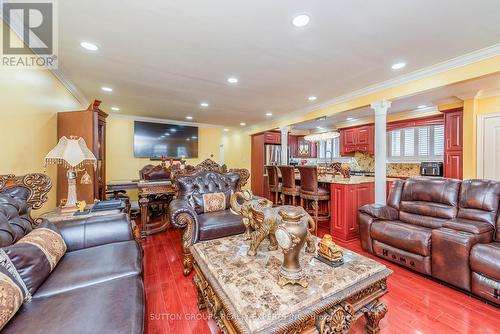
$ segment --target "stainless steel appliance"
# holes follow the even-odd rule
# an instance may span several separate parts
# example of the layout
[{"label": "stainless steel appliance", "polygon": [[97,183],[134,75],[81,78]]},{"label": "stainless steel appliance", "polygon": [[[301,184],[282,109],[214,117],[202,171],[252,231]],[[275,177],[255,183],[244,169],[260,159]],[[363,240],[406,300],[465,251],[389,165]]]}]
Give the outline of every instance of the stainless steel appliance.
[{"label": "stainless steel appliance", "polygon": [[267,144],[266,146],[265,144],[265,159],[264,164],[267,165],[280,165],[281,163],[281,145],[271,145]]},{"label": "stainless steel appliance", "polygon": [[420,175],[423,176],[443,176],[443,162],[421,162],[420,167]]}]

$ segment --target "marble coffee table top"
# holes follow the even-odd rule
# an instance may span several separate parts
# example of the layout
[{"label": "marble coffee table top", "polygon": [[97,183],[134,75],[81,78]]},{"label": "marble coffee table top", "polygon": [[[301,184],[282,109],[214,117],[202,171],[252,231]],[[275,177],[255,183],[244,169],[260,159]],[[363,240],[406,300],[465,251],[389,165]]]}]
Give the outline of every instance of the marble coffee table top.
[{"label": "marble coffee table top", "polygon": [[249,248],[249,241],[243,241],[243,234],[199,243],[192,246],[193,257],[212,287],[236,319],[243,332],[252,333],[263,333],[271,331],[281,324],[286,324],[334,302],[338,302],[393,273],[383,265],[375,261],[344,248],[344,264],[336,269],[314,259],[314,255],[301,251],[300,262],[309,283],[307,289],[297,285],[287,285],[280,289],[277,283],[278,272],[282,262],[283,256],[281,251],[267,251],[268,241],[262,242],[257,255],[253,257],[245,255]]}]

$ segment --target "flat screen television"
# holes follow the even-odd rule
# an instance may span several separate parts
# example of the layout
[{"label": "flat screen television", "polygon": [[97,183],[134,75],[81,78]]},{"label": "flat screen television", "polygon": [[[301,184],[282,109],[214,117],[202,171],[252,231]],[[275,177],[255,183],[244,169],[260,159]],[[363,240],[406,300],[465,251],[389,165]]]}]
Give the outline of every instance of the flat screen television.
[{"label": "flat screen television", "polygon": [[165,155],[167,159],[172,158],[176,159],[181,158],[198,158],[198,127],[160,123],[155,123],[139,121],[134,121],[134,156],[144,158],[158,159]]}]

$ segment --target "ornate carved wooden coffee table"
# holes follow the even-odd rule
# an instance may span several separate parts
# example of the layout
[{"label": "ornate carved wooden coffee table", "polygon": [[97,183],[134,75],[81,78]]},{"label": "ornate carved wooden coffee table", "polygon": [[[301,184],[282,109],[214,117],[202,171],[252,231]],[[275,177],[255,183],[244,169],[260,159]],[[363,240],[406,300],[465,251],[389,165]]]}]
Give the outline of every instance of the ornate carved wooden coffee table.
[{"label": "ornate carved wooden coffee table", "polygon": [[198,293],[199,309],[208,308],[223,333],[347,333],[352,323],[363,315],[367,318],[366,333],[378,333],[379,323],[387,311],[386,306],[378,299],[387,293],[386,278],[393,272],[381,264],[344,248],[344,264],[336,268],[331,267],[313,258],[313,254],[308,254],[302,251],[300,262],[306,274],[309,285],[306,289],[296,285],[286,285],[281,289],[276,282],[283,255],[280,251],[267,251],[267,240],[262,243],[256,257],[246,256],[249,242],[244,240],[241,235],[197,243],[191,247],[196,272],[194,280]]}]

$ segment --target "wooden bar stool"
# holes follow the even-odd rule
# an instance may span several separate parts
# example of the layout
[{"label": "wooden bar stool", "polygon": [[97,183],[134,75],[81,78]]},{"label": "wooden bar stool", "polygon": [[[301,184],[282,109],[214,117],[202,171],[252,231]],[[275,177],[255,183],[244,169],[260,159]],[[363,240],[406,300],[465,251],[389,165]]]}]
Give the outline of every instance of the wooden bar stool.
[{"label": "wooden bar stool", "polygon": [[281,185],[279,182],[278,170],[276,166],[267,165],[265,167],[267,174],[267,179],[268,191],[270,192],[273,204],[278,206],[281,190]]},{"label": "wooden bar stool", "polygon": [[282,179],[281,200],[283,205],[290,204],[290,201],[286,201],[287,197],[291,197],[291,205],[296,206],[296,197],[300,197],[300,186],[295,185],[295,168],[292,166],[278,166],[279,171],[280,169]]},{"label": "wooden bar stool", "polygon": [[[318,222],[321,221],[328,221],[330,218],[330,194],[328,190],[318,186],[318,178],[317,167],[313,166],[300,166],[298,167],[300,174],[301,183],[300,190],[301,206],[305,208],[309,212],[313,212],[315,224],[315,229],[314,234],[317,234]],[[319,201],[328,201],[327,206],[327,214],[319,216]],[[309,202],[313,206],[312,210],[309,210]]]}]

